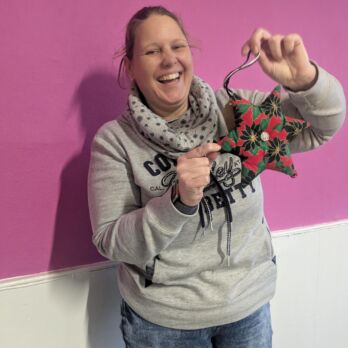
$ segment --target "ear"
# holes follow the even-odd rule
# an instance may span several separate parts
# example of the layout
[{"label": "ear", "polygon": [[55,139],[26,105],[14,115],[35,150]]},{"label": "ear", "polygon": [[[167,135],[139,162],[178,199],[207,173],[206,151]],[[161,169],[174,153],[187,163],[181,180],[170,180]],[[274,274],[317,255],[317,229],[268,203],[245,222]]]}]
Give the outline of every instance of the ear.
[{"label": "ear", "polygon": [[134,79],[133,73],[132,70],[132,66],[131,62],[127,56],[124,56],[124,63],[126,71],[127,74],[130,79]]}]

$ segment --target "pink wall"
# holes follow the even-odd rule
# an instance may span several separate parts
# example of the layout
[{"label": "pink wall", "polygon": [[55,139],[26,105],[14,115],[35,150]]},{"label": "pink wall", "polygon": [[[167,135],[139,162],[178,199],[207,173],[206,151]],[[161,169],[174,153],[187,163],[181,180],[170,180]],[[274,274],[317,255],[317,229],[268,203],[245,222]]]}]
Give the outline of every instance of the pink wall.
[{"label": "pink wall", "polygon": [[[0,110],[1,114],[0,143],[1,170],[0,175],[0,279],[88,263],[101,260],[90,241],[91,234],[86,199],[86,178],[91,137],[102,123],[115,117],[124,108],[126,92],[115,84],[115,67],[112,63],[112,53],[122,44],[123,30],[127,20],[137,9],[152,2],[123,0],[113,1],[82,0],[51,2],[43,0],[25,1],[14,0],[0,3]],[[195,49],[196,73],[216,87],[220,86],[226,72],[241,63],[240,46],[256,26],[263,26],[276,33],[299,32],[303,36],[311,57],[338,77],[347,90],[348,75],[345,69],[348,55],[346,17],[348,6],[345,2],[336,0],[280,1],[189,1],[180,0],[160,2],[181,15],[194,42],[201,49]],[[300,177],[293,180],[278,173],[263,173],[266,198],[266,212],[272,229],[281,229],[348,218],[348,162],[345,150],[348,146],[348,130],[346,125],[332,142],[313,152],[294,156]],[[275,84],[262,74],[257,66],[235,77],[235,86],[247,88],[269,89]]]}]

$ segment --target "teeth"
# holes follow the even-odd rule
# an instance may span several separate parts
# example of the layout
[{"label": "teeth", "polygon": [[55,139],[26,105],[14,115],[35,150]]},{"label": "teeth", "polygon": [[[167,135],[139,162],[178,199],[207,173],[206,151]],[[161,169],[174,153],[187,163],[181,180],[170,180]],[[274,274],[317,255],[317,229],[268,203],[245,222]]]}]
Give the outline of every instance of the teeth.
[{"label": "teeth", "polygon": [[160,81],[167,81],[174,80],[178,78],[179,78],[180,74],[178,73],[172,73],[174,74],[165,75],[160,77],[159,80]]}]

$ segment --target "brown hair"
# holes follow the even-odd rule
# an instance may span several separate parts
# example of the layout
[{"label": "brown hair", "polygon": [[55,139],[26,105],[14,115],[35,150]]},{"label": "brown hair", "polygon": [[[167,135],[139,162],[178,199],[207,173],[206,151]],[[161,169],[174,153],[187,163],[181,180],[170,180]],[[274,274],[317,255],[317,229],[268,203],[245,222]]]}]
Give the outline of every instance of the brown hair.
[{"label": "brown hair", "polygon": [[143,21],[147,19],[152,15],[158,15],[167,16],[173,19],[178,25],[186,38],[189,38],[183,26],[181,19],[177,15],[172,12],[161,6],[151,6],[149,7],[144,7],[138,11],[132,16],[127,25],[126,30],[125,39],[125,43],[123,47],[120,51],[115,54],[115,56],[122,56],[119,66],[117,80],[120,86],[120,78],[122,70],[124,70],[124,60],[126,56],[131,61],[133,57],[133,53],[135,38],[135,33],[137,28]]}]

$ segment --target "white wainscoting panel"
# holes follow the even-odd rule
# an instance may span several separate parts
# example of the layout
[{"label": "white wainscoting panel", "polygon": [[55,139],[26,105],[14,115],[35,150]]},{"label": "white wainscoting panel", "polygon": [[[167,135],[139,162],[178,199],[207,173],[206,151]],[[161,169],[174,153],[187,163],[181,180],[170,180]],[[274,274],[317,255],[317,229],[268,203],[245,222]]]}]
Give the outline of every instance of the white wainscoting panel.
[{"label": "white wainscoting panel", "polygon": [[120,296],[117,289],[115,274],[115,266],[111,263],[106,262],[101,264],[87,266],[63,272],[58,272],[0,282],[0,348],[124,348],[123,342],[119,328]]},{"label": "white wainscoting panel", "polygon": [[[109,262],[95,264],[62,271],[8,279],[0,281],[0,348],[124,348],[120,330],[120,296],[117,289],[115,275],[115,265]],[[277,256],[278,272],[277,294],[272,302],[272,308],[274,339],[274,348],[348,348],[348,330],[347,326],[348,300],[348,220],[326,224],[272,233]]]},{"label": "white wainscoting panel", "polygon": [[276,295],[272,302],[272,310],[275,348],[348,348],[348,328],[347,324],[348,302],[348,221],[340,221],[340,222],[286,231],[273,234],[273,243],[277,254],[278,274],[277,290]]}]

